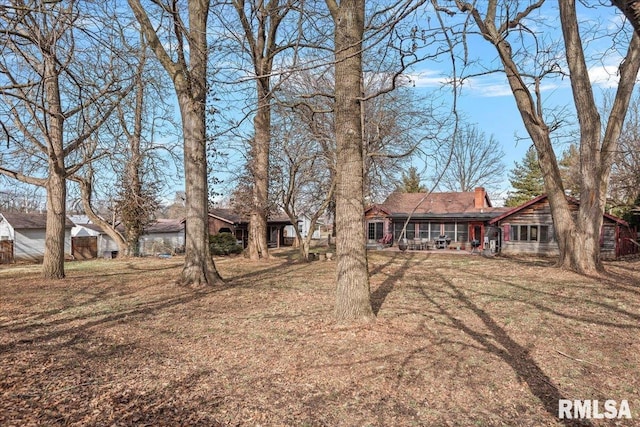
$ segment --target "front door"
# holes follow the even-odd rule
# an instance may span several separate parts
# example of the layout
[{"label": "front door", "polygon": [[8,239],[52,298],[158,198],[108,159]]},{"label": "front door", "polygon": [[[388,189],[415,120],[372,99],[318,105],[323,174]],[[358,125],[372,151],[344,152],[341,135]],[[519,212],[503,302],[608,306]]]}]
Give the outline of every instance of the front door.
[{"label": "front door", "polygon": [[483,234],[484,228],[482,223],[471,223],[471,240],[475,240],[479,242],[479,247],[482,248],[484,247],[483,242],[483,238],[484,238]]}]

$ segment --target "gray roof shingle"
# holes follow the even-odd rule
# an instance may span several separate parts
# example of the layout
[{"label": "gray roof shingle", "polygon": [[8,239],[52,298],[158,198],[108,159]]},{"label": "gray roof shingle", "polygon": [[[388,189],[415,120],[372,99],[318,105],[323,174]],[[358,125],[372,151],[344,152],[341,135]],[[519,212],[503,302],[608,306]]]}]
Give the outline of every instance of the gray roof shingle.
[{"label": "gray roof shingle", "polygon": [[[46,228],[46,213],[19,213],[8,212],[1,214],[14,229],[42,229]],[[75,224],[67,217],[65,219],[65,228],[72,228]]]}]

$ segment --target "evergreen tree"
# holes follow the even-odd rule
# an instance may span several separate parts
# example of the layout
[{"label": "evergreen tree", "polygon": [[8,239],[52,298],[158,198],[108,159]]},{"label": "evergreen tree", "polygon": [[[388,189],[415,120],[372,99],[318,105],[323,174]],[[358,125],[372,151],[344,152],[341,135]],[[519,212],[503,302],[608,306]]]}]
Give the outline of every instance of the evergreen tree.
[{"label": "evergreen tree", "polygon": [[401,181],[397,188],[397,192],[410,193],[417,193],[426,192],[427,190],[420,182],[421,180],[416,167],[410,166],[407,173],[403,172],[402,174]]},{"label": "evergreen tree", "polygon": [[576,198],[579,198],[581,188],[580,163],[580,157],[577,145],[571,144],[568,149],[562,153],[562,156],[558,162],[565,190],[566,193]]},{"label": "evergreen tree", "polygon": [[505,202],[505,206],[512,207],[518,206],[544,193],[544,184],[543,175],[539,163],[537,153],[533,145],[527,152],[521,164],[516,161],[514,167],[509,173],[509,180],[515,191],[510,191]]}]

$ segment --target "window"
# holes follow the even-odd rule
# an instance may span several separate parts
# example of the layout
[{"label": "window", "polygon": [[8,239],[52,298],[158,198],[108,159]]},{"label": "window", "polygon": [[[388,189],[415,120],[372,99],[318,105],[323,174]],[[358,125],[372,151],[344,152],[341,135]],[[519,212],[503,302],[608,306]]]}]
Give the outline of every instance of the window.
[{"label": "window", "polygon": [[377,241],[383,238],[383,232],[384,234],[383,226],[384,226],[383,222],[369,222],[368,227],[368,239]]},{"label": "window", "polygon": [[528,229],[529,226],[525,225],[521,225],[520,227],[520,231],[519,236],[521,241],[525,241],[529,240]]},{"label": "window", "polygon": [[546,242],[551,241],[549,233],[549,226],[547,226],[541,225],[540,228],[539,232],[540,242]]},{"label": "window", "polygon": [[446,235],[448,239],[455,240],[456,223],[445,223],[444,226],[444,235]]},{"label": "window", "polygon": [[412,222],[409,222],[406,229],[406,238],[409,239],[413,239],[415,238],[416,224]]},{"label": "window", "polygon": [[456,237],[456,241],[463,242],[469,241],[468,240],[468,223],[457,223],[456,226],[457,230]]},{"label": "window", "polygon": [[429,239],[429,229],[430,223],[420,223],[419,226],[419,237],[422,239]]},{"label": "window", "polygon": [[403,227],[403,223],[401,222],[394,222],[393,225],[393,236],[395,241],[399,240],[400,238],[401,232]]},{"label": "window", "polygon": [[441,224],[437,223],[430,223],[430,231],[429,240],[435,241],[441,234]]},{"label": "window", "polygon": [[[416,222],[409,222],[406,228],[406,234],[404,237],[408,239],[414,239],[416,236]],[[394,241],[400,239],[402,230],[404,225],[404,221],[397,221],[399,222],[394,222],[393,227]]]},{"label": "window", "polygon": [[514,241],[537,242],[546,243],[552,241],[552,237],[549,231],[549,226],[545,225],[519,225],[510,227],[510,240]]}]

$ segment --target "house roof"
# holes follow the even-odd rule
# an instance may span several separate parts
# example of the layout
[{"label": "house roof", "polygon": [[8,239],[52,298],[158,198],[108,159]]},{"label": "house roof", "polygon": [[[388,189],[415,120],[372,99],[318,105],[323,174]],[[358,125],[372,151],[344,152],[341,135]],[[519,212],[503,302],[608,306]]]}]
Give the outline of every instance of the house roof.
[{"label": "house roof", "polygon": [[[209,215],[226,222],[232,224],[245,224],[249,223],[249,219],[245,216],[238,213],[232,209],[224,208],[214,208],[209,210]],[[281,214],[276,215],[270,215],[267,222],[272,224],[277,223],[287,224],[291,224],[290,220],[287,215]]]},{"label": "house roof", "polygon": [[75,214],[73,215],[68,215],[68,218],[76,225],[81,225],[88,224],[92,223],[88,216],[84,214]]},{"label": "house roof", "polygon": [[100,233],[104,233],[104,231],[102,227],[96,224],[91,223],[88,223],[84,224],[76,224],[77,226],[89,229]]},{"label": "house roof", "polygon": [[506,210],[501,207],[493,207],[487,193],[481,190],[479,203],[476,203],[477,191],[471,192],[442,192],[422,193],[392,193],[379,208],[387,211],[393,216],[407,216],[413,212],[412,216],[416,218],[424,218],[465,217],[472,218],[485,217],[490,218]]},{"label": "house roof", "polygon": [[377,215],[381,214],[386,215],[391,215],[391,213],[384,205],[378,204],[373,204],[368,207],[365,211],[370,211],[372,214]]},{"label": "house roof", "polygon": [[231,224],[240,224],[249,221],[231,209],[223,208],[214,208],[209,210],[209,215],[221,220],[227,222]]},{"label": "house roof", "polygon": [[[526,202],[521,205],[511,209],[496,217],[491,220],[489,224],[495,224],[502,220],[527,208],[535,204],[543,201],[547,199],[547,195],[543,194],[532,199]],[[610,214],[604,213],[603,216],[608,219],[622,225],[628,226],[627,222],[620,218]],[[576,205],[580,205],[579,200],[574,198],[567,196],[567,201],[572,204]]]},{"label": "house roof", "polygon": [[[46,229],[46,213],[14,213],[9,212],[1,214],[14,229]],[[67,217],[65,217],[65,228],[72,228],[75,224]]]},{"label": "house roof", "polygon": [[150,224],[146,226],[144,230],[145,234],[154,233],[168,233],[181,232],[185,230],[185,219],[157,219]]},{"label": "house roof", "polygon": [[[156,233],[171,233],[184,231],[185,227],[185,219],[156,219],[156,221],[146,226],[143,234]],[[105,234],[104,228],[97,224],[79,224],[78,226],[86,228],[100,233]],[[122,233],[125,230],[123,224],[117,223],[116,230]]]}]

